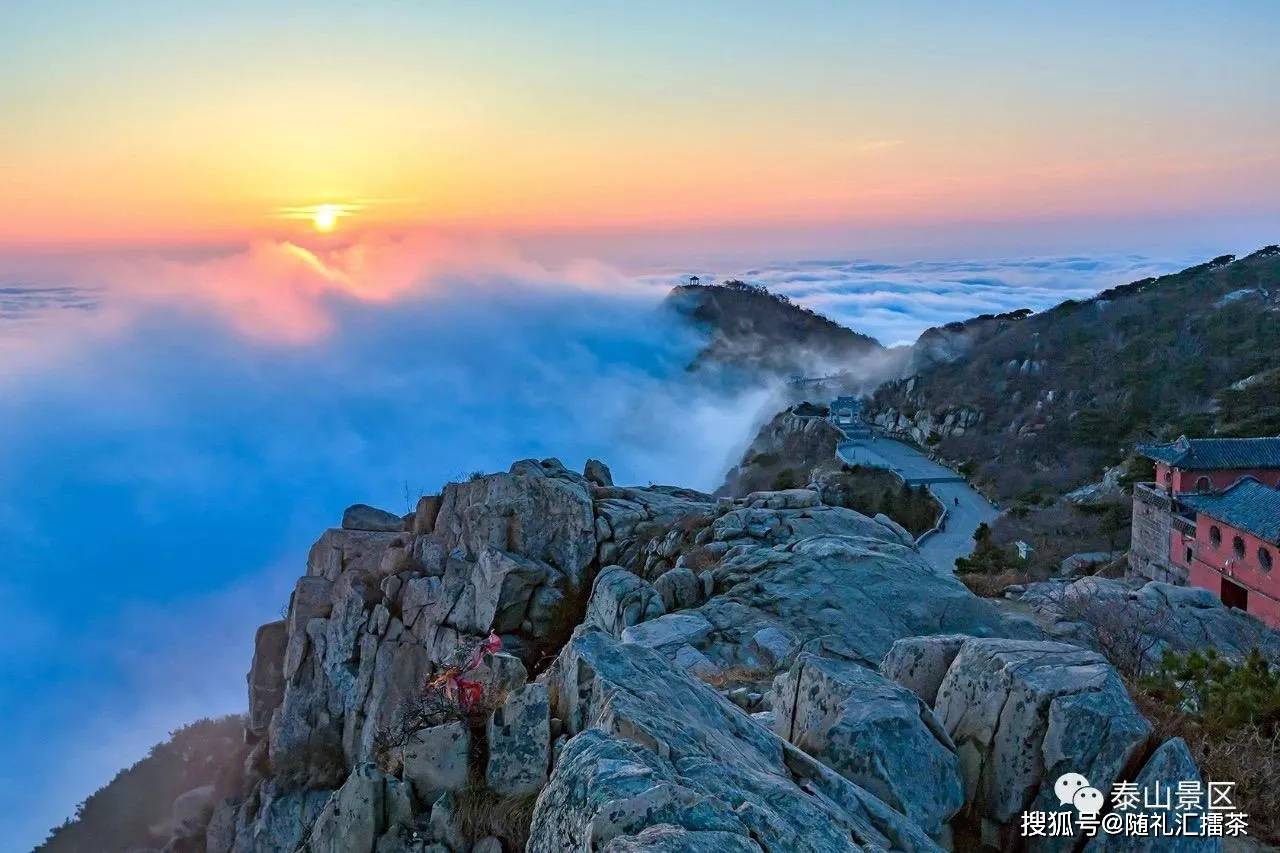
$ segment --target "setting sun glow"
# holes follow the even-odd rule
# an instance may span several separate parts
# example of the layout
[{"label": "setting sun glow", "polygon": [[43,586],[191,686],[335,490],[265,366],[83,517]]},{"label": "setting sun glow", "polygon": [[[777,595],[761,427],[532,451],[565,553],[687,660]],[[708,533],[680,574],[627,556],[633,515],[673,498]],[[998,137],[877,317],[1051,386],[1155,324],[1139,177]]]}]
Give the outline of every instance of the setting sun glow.
[{"label": "setting sun glow", "polygon": [[316,207],[313,214],[312,219],[314,225],[317,230],[323,232],[329,232],[333,230],[337,222],[340,212],[338,206],[330,204],[321,204]]}]

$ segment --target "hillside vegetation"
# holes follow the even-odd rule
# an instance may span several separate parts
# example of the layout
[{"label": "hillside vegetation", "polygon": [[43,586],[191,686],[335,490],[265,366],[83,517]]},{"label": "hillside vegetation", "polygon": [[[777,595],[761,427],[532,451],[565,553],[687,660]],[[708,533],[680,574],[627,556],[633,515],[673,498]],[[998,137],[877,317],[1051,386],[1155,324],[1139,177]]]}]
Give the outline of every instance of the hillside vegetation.
[{"label": "hillside vegetation", "polygon": [[933,527],[941,514],[941,506],[924,486],[910,486],[890,470],[843,464],[835,452],[844,435],[825,418],[827,409],[802,403],[781,412],[763,426],[737,466],[730,470],[716,495],[739,497],[761,491],[814,487],[825,505],[852,509],[871,517],[883,513],[917,536]]},{"label": "hillside vegetation", "polygon": [[667,298],[666,306],[708,333],[708,341],[689,368],[694,370],[730,367],[752,373],[787,377],[794,375],[814,376],[847,372],[852,379],[860,379],[871,372],[879,375],[891,364],[898,370],[909,353],[905,350],[886,350],[874,338],[851,330],[779,294],[772,294],[763,287],[731,280],[722,285],[685,285],[674,288]]},{"label": "hillside vegetation", "polygon": [[1224,256],[1173,274],[1116,287],[1086,301],[1068,301],[1039,314],[1013,313],[988,324],[951,359],[919,359],[925,366],[915,376],[886,385],[876,392],[867,412],[879,425],[910,435],[971,472],[976,482],[1000,500],[1061,492],[1098,479],[1104,468],[1124,461],[1137,441],[1187,434],[1267,434],[1280,428],[1280,247],[1270,246],[1242,259]]},{"label": "hillside vegetation", "polygon": [[77,807],[76,816],[53,830],[34,853],[83,853],[91,850],[106,853],[122,853],[129,850],[163,846],[171,833],[171,807],[178,796],[201,786],[213,785],[213,796],[230,794],[239,784],[237,774],[245,754],[243,716],[236,715],[215,719],[202,719],[174,731],[168,741],[154,746],[146,757],[121,772]]}]

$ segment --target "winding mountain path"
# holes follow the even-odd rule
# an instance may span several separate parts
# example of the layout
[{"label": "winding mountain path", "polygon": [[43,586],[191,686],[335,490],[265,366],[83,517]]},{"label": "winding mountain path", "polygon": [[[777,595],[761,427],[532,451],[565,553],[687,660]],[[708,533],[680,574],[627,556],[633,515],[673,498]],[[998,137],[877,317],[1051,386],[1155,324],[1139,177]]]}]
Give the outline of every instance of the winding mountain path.
[{"label": "winding mountain path", "polygon": [[860,426],[844,430],[848,440],[840,444],[837,451],[842,460],[849,464],[892,469],[911,485],[925,484],[947,510],[941,529],[925,534],[918,542],[920,552],[938,572],[953,573],[956,558],[969,555],[973,546],[972,534],[980,523],[991,523],[999,512],[958,473],[935,462],[914,447],[892,439],[875,437]]}]

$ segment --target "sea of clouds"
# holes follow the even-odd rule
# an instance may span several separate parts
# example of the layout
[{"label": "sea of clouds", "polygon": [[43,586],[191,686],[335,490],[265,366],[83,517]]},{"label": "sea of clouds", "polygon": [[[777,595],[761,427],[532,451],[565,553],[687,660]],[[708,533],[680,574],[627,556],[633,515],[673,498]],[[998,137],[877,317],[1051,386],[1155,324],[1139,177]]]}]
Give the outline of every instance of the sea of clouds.
[{"label": "sea of clouds", "polygon": [[[475,470],[504,470],[516,458],[555,456],[574,467],[593,455],[608,462],[621,483],[666,482],[713,489],[761,421],[777,407],[775,389],[707,384],[684,371],[701,338],[657,310],[674,275],[625,275],[600,263],[535,264],[499,245],[410,238],[372,240],[319,252],[272,242],[191,257],[83,258],[14,263],[0,276],[0,608],[9,623],[0,643],[0,724],[11,747],[0,761],[0,801],[27,804],[0,817],[0,836],[30,847],[86,796],[175,727],[196,717],[242,711],[253,628],[277,616],[316,536],[357,500],[405,512],[421,494]],[[760,282],[888,344],[908,342],[929,325],[1025,306],[1036,309],[1183,264],[1184,259],[1108,256],[966,262],[800,261],[715,273]]]},{"label": "sea of clouds", "polygon": [[1100,254],[1092,257],[1072,256],[970,260],[927,260],[896,262],[861,259],[822,259],[780,262],[725,271],[719,279],[736,278],[762,284],[845,325],[875,337],[887,346],[911,344],[924,329],[986,313],[998,313],[1023,308],[1039,311],[1069,299],[1087,298],[1114,285],[1178,270],[1204,259],[1193,256],[1157,258],[1131,254]]}]

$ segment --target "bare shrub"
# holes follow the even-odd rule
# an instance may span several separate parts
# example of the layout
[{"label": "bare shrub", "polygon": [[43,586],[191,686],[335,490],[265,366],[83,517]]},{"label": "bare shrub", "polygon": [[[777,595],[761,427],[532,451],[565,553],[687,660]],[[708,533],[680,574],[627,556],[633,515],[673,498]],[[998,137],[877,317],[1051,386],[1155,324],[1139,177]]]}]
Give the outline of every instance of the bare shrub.
[{"label": "bare shrub", "polygon": [[1174,614],[1167,604],[1152,604],[1132,596],[1118,597],[1101,597],[1091,594],[1089,583],[1062,584],[1050,593],[1044,607],[1061,621],[1082,623],[1090,628],[1099,651],[1126,677],[1141,678],[1150,667],[1152,654],[1169,630]]},{"label": "bare shrub", "polygon": [[477,668],[486,656],[496,653],[501,647],[501,641],[493,633],[469,654],[458,650],[453,661],[428,680],[419,692],[403,700],[396,710],[390,723],[374,731],[373,754],[378,764],[387,772],[397,772],[401,761],[401,752],[418,732],[455,721],[465,721],[473,732],[481,735],[480,742],[473,736],[473,748],[484,750],[483,736],[486,721],[495,709],[505,701],[506,693],[483,683],[470,680],[464,677]]}]

